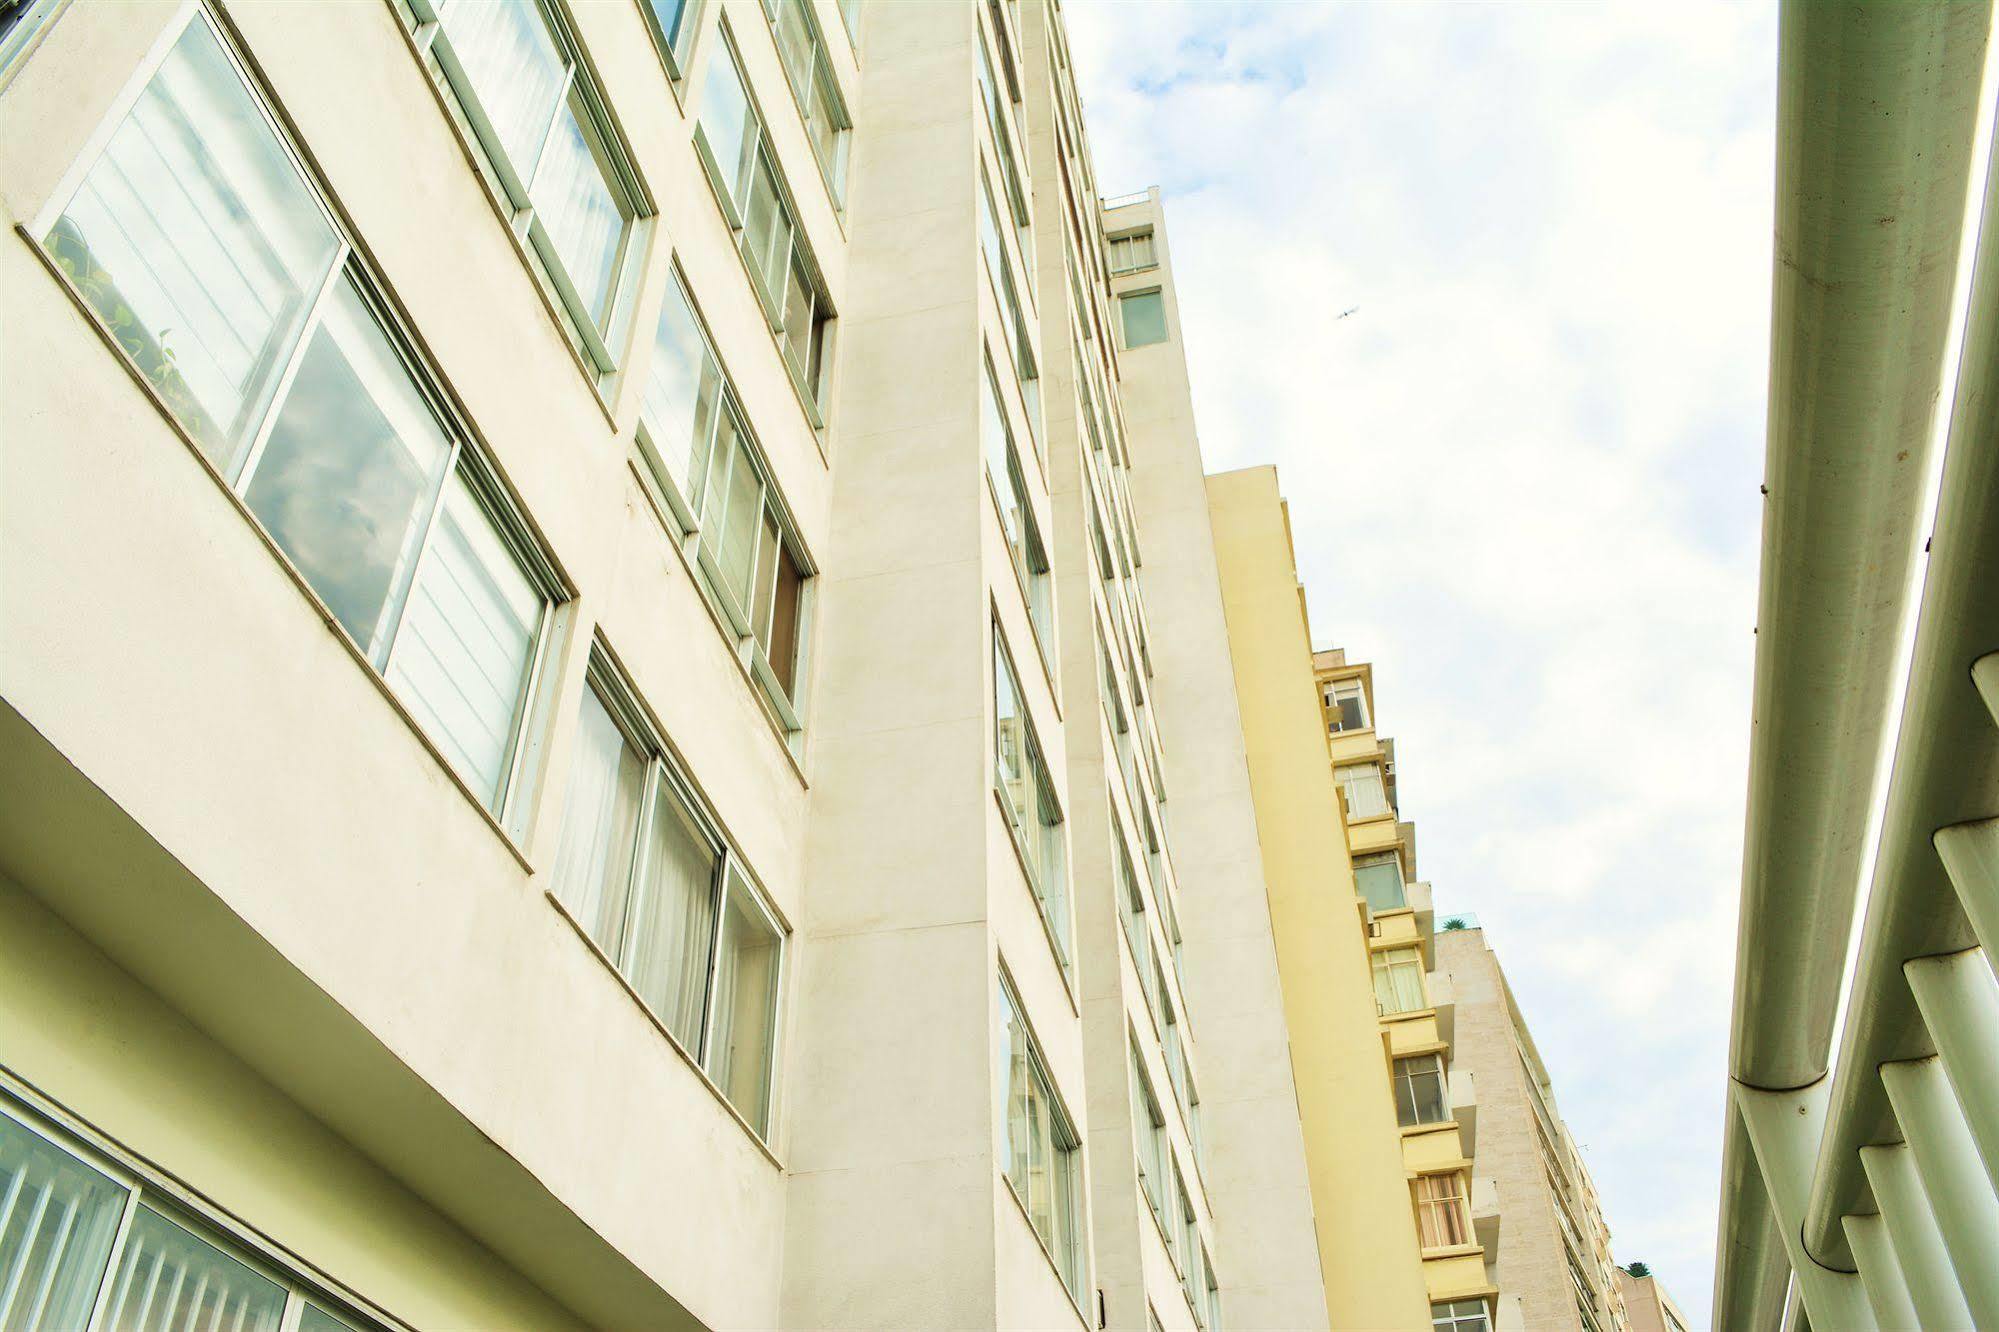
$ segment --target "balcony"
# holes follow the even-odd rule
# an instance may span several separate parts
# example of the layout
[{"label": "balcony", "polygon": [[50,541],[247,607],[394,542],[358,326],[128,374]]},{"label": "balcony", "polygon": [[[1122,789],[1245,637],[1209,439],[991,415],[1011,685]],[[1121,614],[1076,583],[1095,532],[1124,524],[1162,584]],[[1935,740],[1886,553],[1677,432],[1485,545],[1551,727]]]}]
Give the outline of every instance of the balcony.
[{"label": "balcony", "polygon": [[1473,1073],[1468,1069],[1451,1069],[1447,1076],[1448,1100],[1453,1118],[1459,1126],[1463,1154],[1469,1158],[1476,1158],[1477,1097]]},{"label": "balcony", "polygon": [[1501,1221],[1500,1202],[1495,1181],[1487,1176],[1474,1176],[1471,1182],[1471,1208],[1474,1233],[1484,1252],[1485,1261],[1489,1267],[1497,1263]]},{"label": "balcony", "polygon": [[1405,882],[1405,897],[1407,906],[1415,913],[1415,926],[1422,950],[1425,970],[1429,971],[1435,967],[1434,948],[1434,911],[1431,885],[1424,881]]},{"label": "balcony", "polygon": [[1425,980],[1428,997],[1433,1010],[1439,1039],[1448,1046],[1454,1045],[1455,994],[1449,971],[1433,970],[1426,974]]}]

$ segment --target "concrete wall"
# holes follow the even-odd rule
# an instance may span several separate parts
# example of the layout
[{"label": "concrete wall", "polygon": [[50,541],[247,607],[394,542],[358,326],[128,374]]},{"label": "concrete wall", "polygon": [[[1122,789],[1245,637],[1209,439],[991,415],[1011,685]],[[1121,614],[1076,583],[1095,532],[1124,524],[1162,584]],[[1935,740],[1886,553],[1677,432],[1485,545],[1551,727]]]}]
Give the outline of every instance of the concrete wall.
[{"label": "concrete wall", "polygon": [[1366,946],[1310,662],[1310,637],[1275,469],[1256,468],[1208,477],[1209,506],[1291,1043],[1291,1057],[1317,1213],[1319,1246],[1331,1323],[1337,1327],[1428,1327],[1429,1310],[1389,1085],[1388,1057],[1376,1023]]}]

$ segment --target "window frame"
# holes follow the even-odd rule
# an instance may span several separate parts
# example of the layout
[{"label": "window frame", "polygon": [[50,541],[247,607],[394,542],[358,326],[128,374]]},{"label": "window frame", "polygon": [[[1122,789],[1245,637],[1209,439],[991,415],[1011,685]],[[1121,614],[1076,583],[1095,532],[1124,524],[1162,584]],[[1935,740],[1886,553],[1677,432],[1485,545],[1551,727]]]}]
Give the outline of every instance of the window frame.
[{"label": "window frame", "polygon": [[72,0],[26,0],[16,18],[0,37],[0,92],[4,92],[56,20],[68,6]]},{"label": "window frame", "polygon": [[[844,216],[846,212],[854,121],[845,93],[834,70],[825,33],[811,0],[759,0],[795,107],[834,211]],[[812,64],[806,75],[808,87],[802,91],[794,80],[778,31],[779,11],[788,6],[801,12],[811,44]],[[828,162],[821,153],[812,131],[813,115],[821,109],[821,81],[833,96],[828,122],[833,126],[836,162]]]},{"label": "window frame", "polygon": [[[489,112],[461,61],[443,19],[444,11],[462,0],[395,0],[406,19],[406,31],[428,82],[450,103],[452,127],[468,143],[477,173],[545,294],[551,295],[568,342],[579,352],[601,397],[612,379],[626,369],[644,265],[658,209],[638,169],[595,66],[584,49],[564,0],[524,0],[539,16],[565,64],[564,82],[555,99],[538,148],[535,171],[524,181],[500,142]],[[580,126],[589,145],[602,155],[599,165],[624,214],[625,227],[615,263],[604,328],[576,287],[529,194],[573,95],[581,104]],[[431,67],[432,60],[445,81],[439,85]]]},{"label": "window frame", "polygon": [[[1073,998],[1075,961],[1073,903],[1066,829],[1068,817],[1054,783],[1054,776],[1029,709],[1020,674],[995,606],[989,616],[993,640],[993,671],[990,694],[993,704],[990,735],[994,745],[991,784],[1023,869],[1023,877],[1031,894],[1060,973]],[[1012,686],[1022,730],[1022,762],[1028,766],[1037,802],[1036,818],[1039,822],[1042,801],[1056,813],[1053,823],[1043,823],[1044,835],[1054,848],[1056,864],[1052,870],[1029,845],[1030,833],[1019,824],[1003,775],[998,699],[1002,668]]]},{"label": "window frame", "polygon": [[682,0],[682,8],[675,35],[665,34],[650,0],[634,0],[661,59],[669,82],[679,100],[687,77],[706,0]]},{"label": "window frame", "polygon": [[[1425,1013],[1431,1010],[1420,950],[1413,944],[1373,950],[1370,955],[1370,967],[1379,1013],[1382,1018],[1395,1018],[1408,1014]],[[1407,965],[1412,958],[1421,1002],[1413,1008],[1387,1008],[1381,994],[1383,980],[1387,980],[1392,991],[1396,969]]]},{"label": "window frame", "polygon": [[[1367,901],[1371,914],[1380,915],[1409,908],[1408,887],[1409,881],[1403,869],[1399,848],[1392,847],[1382,851],[1365,853],[1352,859],[1351,867],[1355,882],[1356,895]],[[1393,865],[1396,876],[1398,901],[1390,905],[1376,907],[1362,885],[1360,872],[1364,869],[1372,869],[1382,865]]]},{"label": "window frame", "polygon": [[294,1328],[307,1303],[360,1332],[410,1332],[407,1326],[369,1301],[289,1257],[286,1250],[63,1107],[46,1099],[5,1071],[0,1071],[0,1129],[9,1124],[107,1179],[124,1191],[118,1221],[90,1304],[89,1327],[100,1327],[114,1298],[113,1288],[131,1228],[141,1208],[148,1208],[285,1291],[280,1328]]},{"label": "window frame", "polygon": [[[1491,1312],[1483,1296],[1432,1302],[1431,1311],[1433,1332],[1492,1332]],[[1476,1313],[1460,1312],[1459,1306],[1476,1305]]]},{"label": "window frame", "polygon": [[[713,61],[727,60],[743,97],[746,118],[743,159],[736,169],[741,179],[734,184],[719,159],[701,117],[707,93],[705,85],[695,107],[692,141],[715,200],[731,232],[732,242],[769,331],[777,354],[815,437],[827,426],[839,314],[828,289],[823,269],[801,223],[800,211],[767,131],[769,122],[746,75],[730,17],[722,14],[703,80],[714,77]],[[790,250],[785,267],[787,277],[797,265],[809,282],[814,303],[812,340],[816,347],[817,367],[796,365],[787,349],[785,303],[788,293],[768,291],[768,278],[747,254],[750,193],[754,189],[759,165],[768,171],[774,190],[773,207],[781,211],[788,228]]]},{"label": "window frame", "polygon": [[[1448,1071],[1441,1051],[1428,1051],[1422,1053],[1395,1057],[1391,1067],[1391,1084],[1394,1092],[1399,1128],[1425,1128],[1453,1122],[1453,1114],[1448,1085]],[[1424,1118],[1422,1105],[1416,1091],[1416,1078],[1433,1073],[1437,1079],[1437,1102],[1440,1112],[1436,1118]],[[1414,1066],[1427,1060],[1431,1067],[1418,1070]],[[1409,1118],[1404,1120],[1405,1096]]]},{"label": "window frame", "polygon": [[[239,48],[232,26],[204,0],[189,0],[166,24],[42,206],[30,227],[31,247],[170,426],[253,529],[343,646],[381,689],[460,789],[515,849],[527,832],[536,716],[544,710],[544,679],[563,607],[575,596],[493,459],[346,221],[329,187],[293,139],[276,101]],[[59,262],[46,241],[160,71],[193,26],[201,23],[335,242],[333,257],[317,288],[308,292],[285,345],[269,349],[274,373],[236,455],[225,462],[212,457]],[[449,446],[434,493],[411,511],[423,515],[403,592],[379,653],[356,641],[307,574],[250,504],[249,491],[305,360],[342,286],[349,286]],[[541,600],[495,791],[489,799],[444,751],[446,741],[417,719],[414,703],[391,682],[397,647],[410,618],[412,595],[427,564],[454,481],[460,481],[505,552]]]},{"label": "window frame", "polygon": [[[1155,285],[1118,292],[1118,329],[1121,348],[1127,351],[1165,343],[1173,339],[1162,285]],[[1130,307],[1129,303],[1147,297],[1156,297],[1159,303],[1160,337],[1142,342],[1131,342],[1127,311]]]},{"label": "window frame", "polygon": [[[638,891],[647,866],[644,855],[661,784],[665,784],[715,858],[711,887],[714,923],[707,948],[696,1049],[690,1050],[638,991],[624,956],[614,957],[561,895],[562,886],[551,878],[544,891],[664,1037],[747,1132],[768,1151],[774,1151],[779,1108],[782,1046],[793,937],[792,930],[714,809],[697,786],[688,767],[600,634],[591,643],[583,694],[592,694],[646,766],[633,828],[618,952],[622,955],[637,945],[632,926],[643,909]],[[734,1103],[710,1065],[719,1002],[718,985],[723,959],[724,919],[738,883],[752,911],[770,928],[777,941],[764,1103],[758,1115]],[[572,753],[565,780],[574,781],[576,756]],[[563,834],[558,815],[557,840]]]},{"label": "window frame", "polygon": [[[801,757],[807,729],[811,631],[816,622],[819,567],[803,540],[794,514],[779,484],[676,253],[669,262],[669,290],[659,309],[663,321],[676,292],[686,307],[706,361],[713,363],[718,382],[717,398],[704,438],[690,442],[690,465],[697,458],[704,471],[699,487],[691,474],[684,485],[672,475],[656,435],[659,425],[648,418],[643,400],[633,428],[634,469],[670,540],[688,566],[714,619],[794,757]],[[724,416],[761,482],[760,516],[775,520],[780,539],[800,575],[791,690],[785,690],[752,622],[749,609],[738,606],[702,537],[716,491],[707,473],[715,467],[714,450],[723,430]],[[694,489],[701,493],[700,513],[688,492]],[[759,561],[752,555],[752,579]]]},{"label": "window frame", "polygon": [[984,382],[999,428],[1007,481],[1023,523],[1018,544],[1007,534],[1006,501],[999,491],[1000,479],[993,475],[994,458],[989,447],[982,447],[988,491],[1007,544],[1010,565],[1015,575],[1043,669],[1052,681],[1056,646],[1054,639],[1056,615],[1053,568],[1011,426],[1008,421],[989,347],[982,347]]},{"label": "window frame", "polygon": [[[1337,735],[1371,730],[1373,721],[1367,697],[1367,691],[1359,676],[1352,676],[1330,681],[1326,686],[1324,699],[1327,712],[1329,733]],[[1349,693],[1356,702],[1360,720],[1358,726],[1348,727],[1342,724],[1340,704]]]},{"label": "window frame", "polygon": [[[1475,1246],[1477,1242],[1470,1206],[1470,1176],[1463,1166],[1440,1170],[1420,1172],[1411,1180],[1410,1192],[1418,1223],[1419,1248],[1426,1254]],[[1454,1229],[1462,1232],[1464,1239],[1427,1244],[1423,1239],[1426,1208],[1438,1218],[1435,1230],[1446,1235]],[[1449,1197],[1424,1197],[1425,1181],[1449,1181],[1453,1190]],[[1446,1207],[1457,1217],[1456,1225],[1448,1224],[1442,1216]]]},{"label": "window frame", "polygon": [[1089,1288],[1089,1248],[1085,1240],[1089,1224],[1087,1168],[1083,1141],[1003,957],[999,957],[995,972],[996,1015],[1003,1033],[1010,1014],[1024,1043],[1029,1083],[1039,1083],[1050,1110],[1050,1145],[1064,1160],[1063,1207],[1050,1209],[1064,1214],[1068,1230],[1060,1237],[1065,1254],[1057,1252],[1056,1238],[1044,1235],[1033,1223],[1033,1211],[1013,1175],[1011,1155],[1012,1134],[1010,1068],[995,1079],[998,1102],[995,1127],[1000,1150],[996,1154],[997,1171],[1080,1316],[1083,1292]]},{"label": "window frame", "polygon": [[[1108,268],[1114,277],[1158,267],[1156,231],[1152,224],[1146,225],[1108,237],[1106,243]],[[1120,265],[1118,258],[1121,246],[1135,254],[1140,240],[1145,242],[1145,259]]]},{"label": "window frame", "polygon": [[[1388,796],[1387,776],[1384,765],[1379,759],[1369,758],[1335,765],[1334,776],[1347,800],[1350,821],[1359,822],[1394,816],[1396,811]],[[1379,809],[1361,810],[1355,792],[1372,789],[1379,799]],[[1367,779],[1371,776],[1373,785],[1369,788]]]}]

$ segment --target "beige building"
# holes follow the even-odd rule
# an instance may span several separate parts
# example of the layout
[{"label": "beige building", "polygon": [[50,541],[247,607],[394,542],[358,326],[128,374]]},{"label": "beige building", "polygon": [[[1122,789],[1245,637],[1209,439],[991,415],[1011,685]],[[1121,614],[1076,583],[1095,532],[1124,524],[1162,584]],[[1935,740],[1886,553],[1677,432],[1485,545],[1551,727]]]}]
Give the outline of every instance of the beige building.
[{"label": "beige building", "polygon": [[1631,1327],[1596,1192],[1580,1152],[1558,1110],[1551,1081],[1496,956],[1477,927],[1458,917],[1435,934],[1437,968],[1448,975],[1455,998],[1454,1067],[1475,1079],[1478,1090],[1478,1128],[1473,1174],[1490,1182],[1504,1235],[1491,1258],[1491,1280],[1500,1293],[1498,1326],[1604,1332]]},{"label": "beige building", "polygon": [[[1357,1076],[1393,1152],[1381,1049],[1343,1073],[1279,990],[1282,911],[1267,877],[1157,197],[1103,210],[1053,0],[921,5],[858,0],[37,1],[0,10],[0,470],[0,1325],[293,1329],[441,1327],[1312,1327],[1422,1324],[1419,1274],[1371,1262],[1376,1227],[1339,1201],[1319,1124]],[[1347,981],[1366,992],[1359,918],[1344,907]]]},{"label": "beige building", "polygon": [[1634,1276],[1625,1268],[1616,1268],[1616,1279],[1623,1301],[1627,1324],[1632,1332],[1688,1332],[1690,1323],[1656,1275]]}]

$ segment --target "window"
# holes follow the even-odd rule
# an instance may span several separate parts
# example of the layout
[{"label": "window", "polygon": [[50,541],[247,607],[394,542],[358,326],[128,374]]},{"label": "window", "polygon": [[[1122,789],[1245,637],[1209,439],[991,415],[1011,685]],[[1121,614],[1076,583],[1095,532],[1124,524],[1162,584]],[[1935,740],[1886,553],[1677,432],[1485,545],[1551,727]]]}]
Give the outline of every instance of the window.
[{"label": "window", "polygon": [[749,430],[737,396],[703,330],[676,269],[663,303],[641,407],[637,441],[645,469],[672,529],[698,571],[703,588],[728,625],[739,654],[778,721],[795,742],[803,726],[801,670],[813,592],[813,569]]},{"label": "window", "polygon": [[87,1326],[143,1329],[228,1328],[235,1332],[276,1332],[285,1325],[311,1332],[375,1326],[348,1315],[336,1317],[311,1301],[318,1298],[238,1245],[185,1220],[151,1189],[71,1148],[53,1128],[32,1127],[9,1106],[0,1109],[0,1326],[32,1332],[58,1332]]},{"label": "window", "polygon": [[1450,1116],[1442,1057],[1437,1053],[1395,1059],[1393,1069],[1393,1078],[1398,1124],[1404,1127],[1445,1122]]},{"label": "window", "polygon": [[1427,1007],[1423,984],[1421,955],[1416,948],[1406,947],[1378,951],[1372,954],[1372,973],[1378,1009],[1383,1016],[1419,1010]]},{"label": "window", "polygon": [[1198,1087],[1190,1077],[1188,1085],[1187,1128],[1197,1167],[1205,1168],[1207,1163],[1201,1111],[1201,1100]]},{"label": "window", "polygon": [[1333,733],[1367,729],[1370,725],[1364,689],[1360,679],[1352,678],[1333,682],[1327,686],[1323,697],[1329,717],[1329,729]]},{"label": "window", "polygon": [[601,657],[593,657],[580,714],[553,880],[558,896],[669,1034],[706,1072],[757,1134],[768,1135],[782,932],[736,857],[665,752],[626,689]]},{"label": "window", "polygon": [[1109,270],[1114,274],[1122,274],[1156,266],[1154,251],[1154,233],[1151,227],[1129,235],[1111,238],[1108,243]]},{"label": "window", "polygon": [[1052,659],[1052,581],[1049,562],[1028,493],[1024,471],[998,395],[993,368],[989,357],[986,361],[981,406],[980,432],[988,482],[1015,572],[1019,578],[1033,630],[1044,653]]},{"label": "window", "polygon": [[1167,1226],[1165,1206],[1166,1164],[1169,1154],[1164,1116],[1135,1044],[1130,1048],[1134,1135],[1140,1188],[1155,1219],[1163,1228]]},{"label": "window", "polygon": [[1124,332],[1124,344],[1126,348],[1135,348],[1165,341],[1168,337],[1162,290],[1154,290],[1124,295],[1119,298]]},{"label": "window", "polygon": [[[1015,138],[1009,127],[1013,112],[1013,101],[999,90],[989,54],[982,34],[979,43],[977,72],[981,97],[995,145],[1016,238],[1025,262],[1032,268],[1034,251],[1028,191],[1024,186],[1016,157]],[[1005,26],[995,11],[991,17],[1004,51],[1006,41]]]},{"label": "window", "polygon": [[4,88],[15,69],[37,42],[50,20],[54,18],[68,0],[0,0],[0,88]]},{"label": "window", "polygon": [[1187,1101],[1187,1083],[1188,1077],[1178,1015],[1175,1010],[1170,992],[1166,988],[1163,972],[1159,978],[1161,1005],[1162,1044],[1169,1081],[1173,1088],[1176,1100],[1184,1112]]},{"label": "window", "polygon": [[515,234],[529,246],[538,274],[556,298],[573,341],[601,376],[619,368],[613,346],[623,340],[640,261],[638,225],[651,211],[627,151],[619,143],[602,94],[591,81],[565,16],[551,0],[408,0],[417,35],[433,77],[449,94],[477,146],[482,173],[498,194]]},{"label": "window", "polygon": [[1397,851],[1367,854],[1355,860],[1353,869],[1357,893],[1366,900],[1371,910],[1377,913],[1399,909],[1408,905]]},{"label": "window", "polygon": [[1220,1295],[1217,1275],[1204,1250],[1202,1266],[1206,1281],[1204,1309],[1204,1320],[1209,1332],[1221,1332],[1222,1326]]},{"label": "window", "polygon": [[1204,1256],[1194,1202],[1176,1163],[1173,1171],[1178,1201],[1178,1219],[1180,1227],[1179,1251],[1181,1258],[1181,1286],[1191,1307],[1197,1307],[1197,1292],[1205,1290],[1205,1281],[1198,1268]]},{"label": "window", "polygon": [[1418,1176],[1413,1185],[1421,1247],[1427,1250],[1473,1243],[1465,1172],[1460,1170],[1442,1174]]},{"label": "window", "polygon": [[1466,1299],[1432,1304],[1433,1332],[1490,1332],[1491,1327],[1484,1299]]},{"label": "window", "polygon": [[1390,814],[1392,811],[1388,802],[1381,764],[1375,762],[1362,763],[1335,767],[1335,776],[1346,798],[1349,816],[1354,819],[1366,819]]},{"label": "window", "polygon": [[41,232],[46,249],[186,432],[489,811],[501,813],[513,784],[530,683],[556,589],[555,577],[443,400],[203,11],[197,8],[61,211]]},{"label": "window", "polygon": [[860,14],[860,0],[838,0],[838,6],[851,41],[858,42]]},{"label": "window", "polygon": [[1010,984],[1002,974],[998,986],[1001,1027],[999,1056],[1002,1072],[1005,1176],[1070,1294],[1080,1300],[1083,1287],[1080,1139],[1062,1104]]},{"label": "window", "polygon": [[1143,891],[1136,876],[1126,844],[1123,830],[1119,823],[1112,805],[1111,837],[1119,881],[1118,889],[1121,923],[1137,974],[1142,985],[1149,974],[1152,952]]},{"label": "window", "polygon": [[981,247],[989,279],[993,286],[1005,326],[1006,339],[1017,376],[1032,436],[1038,441],[1041,426],[1038,375],[1035,356],[1012,266],[1000,236],[997,212],[983,173],[980,178],[981,206],[979,219]]},{"label": "window", "polygon": [[640,8],[653,35],[656,46],[666,63],[671,77],[678,80],[685,72],[685,60],[697,22],[701,0],[639,0]]},{"label": "window", "polygon": [[782,62],[816,157],[836,204],[844,204],[848,147],[852,121],[840,93],[825,48],[823,35],[811,13],[810,0],[764,0],[765,13],[771,24]]},{"label": "window", "polygon": [[1065,977],[1070,969],[1070,935],[1062,820],[1050,774],[999,627],[994,622],[995,782],[1012,833]]},{"label": "window", "polygon": [[833,313],[820,272],[796,220],[796,212],[765,140],[762,122],[749,97],[725,26],[710,56],[696,128],[696,146],[732,227],[739,233],[739,247],[788,368],[805,401],[814,428],[821,426]]}]

